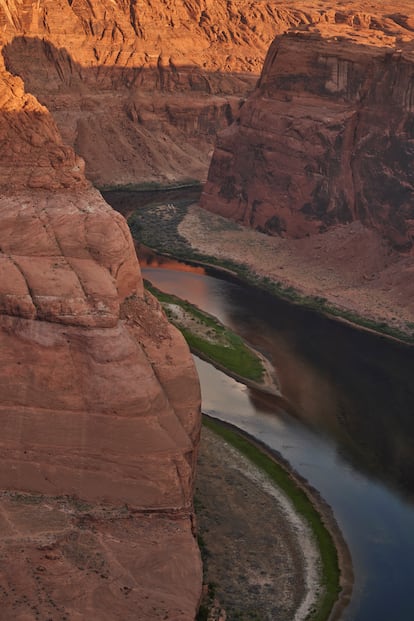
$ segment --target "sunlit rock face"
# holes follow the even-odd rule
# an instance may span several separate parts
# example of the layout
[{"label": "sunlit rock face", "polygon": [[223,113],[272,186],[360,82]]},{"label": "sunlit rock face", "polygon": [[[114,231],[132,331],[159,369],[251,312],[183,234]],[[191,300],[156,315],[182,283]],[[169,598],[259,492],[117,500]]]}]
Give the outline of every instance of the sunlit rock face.
[{"label": "sunlit rock face", "polygon": [[241,103],[254,88],[261,71],[266,53],[275,36],[296,27],[300,31],[313,26],[319,33],[343,36],[346,29],[353,29],[353,38],[364,38],[376,45],[403,37],[410,38],[412,31],[410,0],[373,0],[369,9],[357,0],[344,1],[336,8],[309,0],[300,0],[281,3],[265,0],[247,3],[243,0],[173,0],[169,1],[97,0],[92,3],[86,0],[1,0],[0,5],[0,27],[4,43],[3,54],[9,72],[22,77],[28,90],[42,102],[53,115],[65,142],[86,161],[86,177],[100,187],[152,181],[163,184],[193,178],[205,180],[217,131],[228,127],[237,115]]},{"label": "sunlit rock face", "polygon": [[325,231],[334,226],[359,220],[368,227],[376,229],[398,249],[411,249],[414,232],[414,186],[412,133],[414,118],[412,83],[414,73],[413,30],[409,27],[401,31],[399,22],[388,18],[367,21],[370,26],[354,19],[325,28],[313,26],[304,31],[294,31],[276,38],[269,50],[257,88],[241,109],[235,123],[219,134],[202,200],[204,207],[270,234],[298,238]]},{"label": "sunlit rock face", "polygon": [[[205,179],[216,132],[227,127],[232,122],[244,97],[252,91],[259,76],[267,50],[276,35],[294,27],[304,27],[308,24],[333,25],[342,18],[342,13],[308,1],[282,4],[267,0],[247,3],[243,0],[178,0],[151,2],[147,0],[97,0],[92,3],[85,0],[18,0],[3,0],[0,4],[0,25],[5,45],[3,53],[9,71],[23,78],[27,90],[34,94],[52,113],[66,144],[70,144],[86,163],[86,176],[98,186],[109,186],[146,181],[166,183],[187,178]],[[361,14],[360,19],[368,23],[368,17]],[[380,13],[388,9],[379,3]]]},{"label": "sunlit rock face", "polygon": [[164,183],[187,178],[205,179],[216,130],[227,126],[238,109],[240,98],[254,87],[267,49],[275,34],[306,18],[300,10],[284,10],[267,1],[253,3],[204,0],[157,2],[129,0],[99,0],[92,3],[85,0],[42,0],[38,2],[6,0],[0,3],[0,25],[6,45],[3,52],[7,67],[14,74],[22,77],[26,86],[52,113],[64,138],[86,162],[86,176],[100,187],[153,180]]}]

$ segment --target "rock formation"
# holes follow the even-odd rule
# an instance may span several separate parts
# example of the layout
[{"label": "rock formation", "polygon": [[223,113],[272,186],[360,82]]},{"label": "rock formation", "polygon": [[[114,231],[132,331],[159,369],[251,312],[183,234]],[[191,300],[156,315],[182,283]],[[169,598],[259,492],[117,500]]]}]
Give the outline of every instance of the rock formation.
[{"label": "rock formation", "polygon": [[3,51],[8,70],[23,78],[26,86],[52,113],[64,138],[86,162],[86,176],[99,186],[118,185],[152,180],[164,183],[191,177],[205,180],[216,131],[229,125],[237,112],[241,99],[253,88],[261,69],[266,52],[275,35],[293,26],[325,19],[324,9],[286,7],[267,0],[251,3],[240,0],[209,0],[173,1],[98,0],[91,3],[86,0],[41,0],[35,3],[28,0],[3,0],[0,4],[0,23],[3,39],[9,43]]},{"label": "rock formation", "polygon": [[[2,620],[114,618],[155,620],[168,617],[178,621],[193,620],[200,595],[201,565],[193,531],[192,491],[200,421],[200,393],[192,361],[182,336],[169,325],[157,302],[144,291],[132,242],[124,220],[110,209],[86,179],[102,186],[204,177],[217,128],[223,128],[206,191],[205,204],[265,230],[299,236],[357,218],[387,234],[397,247],[410,247],[412,231],[410,154],[412,121],[411,60],[413,20],[401,1],[398,9],[381,1],[378,18],[363,11],[315,9],[310,1],[282,7],[273,2],[149,0],[0,0],[0,315],[1,397],[0,591]],[[254,88],[267,48],[276,35],[288,30],[292,33],[272,44],[257,91],[245,106],[242,99]],[[384,153],[378,166],[376,151]]]},{"label": "rock formation", "polygon": [[[23,82],[0,66],[0,355],[2,359],[0,378],[1,460],[0,489],[7,491],[0,501],[0,556],[1,618],[5,620],[44,618],[59,613],[59,619],[69,618],[134,619],[139,609],[147,620],[163,618],[166,613],[187,621],[194,618],[201,590],[201,563],[193,531],[193,479],[200,425],[200,391],[193,363],[184,338],[167,321],[157,301],[144,291],[133,243],[125,220],[111,209],[83,177],[84,162],[64,142],[48,110],[26,91]],[[131,597],[126,603],[118,585],[109,589],[101,605],[99,576],[83,573],[95,557],[102,557],[107,580],[130,580]],[[68,518],[56,499],[64,495],[88,501],[91,524],[88,535],[79,531],[79,518]],[[55,571],[44,579],[42,589],[33,589],[32,565],[49,554],[58,558],[71,547],[65,562],[52,564]],[[22,525],[22,511],[9,500],[17,489],[31,510],[26,512]],[[20,5],[17,16],[12,13],[12,3],[1,3],[14,21],[26,15]],[[30,527],[53,509],[55,518],[44,521],[44,528]],[[25,551],[24,562],[11,562],[17,547]],[[129,529],[121,525],[126,516],[131,520]],[[131,544],[139,548],[132,560]],[[72,575],[73,584],[61,578]],[[36,493],[33,503],[27,493]],[[117,510],[127,507],[125,516]],[[86,598],[78,590],[89,592]]]},{"label": "rock formation", "polygon": [[64,139],[86,161],[86,176],[96,185],[104,187],[152,181],[166,183],[190,178],[205,179],[217,130],[226,128],[234,119],[244,98],[253,89],[261,70],[266,53],[275,36],[295,28],[301,31],[313,25],[320,33],[337,32],[338,37],[353,29],[350,38],[363,38],[374,45],[411,37],[410,7],[408,0],[399,0],[398,7],[387,0],[374,0],[370,13],[355,0],[343,0],[337,10],[321,2],[317,7],[312,0],[298,0],[280,4],[270,0],[247,3],[242,0],[141,1],[131,0],[97,0],[93,4],[85,0],[1,0],[0,5],[0,23],[4,44],[3,55],[10,73],[21,76],[26,86],[51,112]]},{"label": "rock formation", "polygon": [[337,224],[345,224],[358,220],[387,238],[396,249],[408,250],[412,248],[414,235],[414,157],[412,131],[414,116],[413,78],[414,72],[414,17],[401,13],[385,16],[335,12],[326,22],[295,29],[275,39],[269,50],[257,88],[241,109],[234,123],[219,134],[202,200],[204,207],[270,234],[299,238],[322,232]]}]

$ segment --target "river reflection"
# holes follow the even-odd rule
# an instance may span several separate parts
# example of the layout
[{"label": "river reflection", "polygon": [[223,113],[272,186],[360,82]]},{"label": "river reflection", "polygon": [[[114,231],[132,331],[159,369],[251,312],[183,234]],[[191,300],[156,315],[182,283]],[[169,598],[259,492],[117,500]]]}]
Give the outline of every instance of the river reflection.
[{"label": "river reflection", "polygon": [[319,490],[332,507],[350,546],[356,572],[356,584],[352,602],[344,617],[350,621],[413,621],[414,605],[412,598],[412,566],[414,562],[414,391],[412,383],[414,367],[414,349],[396,344],[274,299],[264,293],[207,274],[167,270],[143,265],[143,275],[158,287],[188,300],[217,316],[269,357],[276,368],[282,392],[290,404],[283,408],[280,401],[247,389],[201,361],[197,362],[201,380],[204,410],[246,429],[277,450]]},{"label": "river reflection", "polygon": [[403,492],[414,496],[414,386],[412,379],[414,368],[414,349],[399,345],[354,329],[276,300],[261,292],[192,271],[186,274],[155,269],[143,265],[143,275],[162,289],[192,302],[218,317],[271,359],[276,369],[282,393],[290,405],[289,411],[307,424],[337,439],[338,451],[359,467],[397,486]]}]

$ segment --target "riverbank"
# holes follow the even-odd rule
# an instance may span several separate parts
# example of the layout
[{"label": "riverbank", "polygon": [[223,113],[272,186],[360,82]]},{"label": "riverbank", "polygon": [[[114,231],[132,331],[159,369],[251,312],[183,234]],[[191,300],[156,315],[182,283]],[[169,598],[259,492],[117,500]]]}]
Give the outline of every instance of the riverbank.
[{"label": "riverbank", "polygon": [[173,182],[168,184],[154,181],[136,183],[113,185],[107,185],[97,186],[97,188],[101,193],[112,192],[121,192],[130,194],[151,192],[156,193],[164,193],[172,191],[180,190],[197,189],[201,191],[203,185],[203,181],[198,179],[188,178],[180,181]]},{"label": "riverbank", "polygon": [[357,222],[306,239],[296,240],[268,236],[237,224],[201,209],[195,203],[189,206],[178,203],[172,205],[153,205],[136,210],[129,221],[134,238],[162,253],[172,255],[183,260],[194,260],[206,265],[210,264],[233,273],[243,280],[267,290],[273,294],[326,315],[407,343],[414,343],[414,258],[396,253],[373,231],[367,229]]},{"label": "riverbank", "polygon": [[178,236],[187,242],[192,252],[208,255],[228,267],[233,265],[237,274],[288,300],[312,308],[317,311],[405,342],[414,342],[414,285],[412,275],[414,271],[414,257],[401,255],[391,250],[388,244],[373,231],[367,229],[358,222],[338,227],[326,233],[299,240],[272,237],[239,225],[201,209],[196,205],[190,205],[177,228]]},{"label": "riverbank", "polygon": [[[204,563],[205,598],[201,614],[207,619],[206,606],[212,607],[218,612],[222,606],[227,612],[227,620],[264,621],[287,618],[297,621],[308,619],[338,619],[340,611],[348,601],[352,587],[352,568],[348,550],[329,508],[300,478],[286,470],[286,465],[273,454],[244,434],[230,426],[205,417],[201,442],[196,504]],[[339,583],[338,561],[340,569],[340,588]]]},{"label": "riverbank", "polygon": [[250,387],[255,388],[272,395],[280,395],[273,367],[268,359],[255,349],[249,345],[239,336],[225,326],[214,317],[185,300],[159,290],[146,280],[144,285],[160,302],[169,319],[183,334],[192,352],[228,375]]}]

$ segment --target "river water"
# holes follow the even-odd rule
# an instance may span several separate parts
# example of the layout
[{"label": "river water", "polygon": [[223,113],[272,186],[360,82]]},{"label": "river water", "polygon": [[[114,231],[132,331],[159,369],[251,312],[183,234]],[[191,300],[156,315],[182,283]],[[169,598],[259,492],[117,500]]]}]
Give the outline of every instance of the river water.
[{"label": "river water", "polygon": [[275,299],[266,294],[199,268],[194,270],[177,262],[145,255],[141,257],[144,277],[161,289],[187,299],[220,319],[268,356],[276,369],[282,392],[288,403],[282,407],[279,400],[243,386],[206,363],[196,359],[201,382],[203,411],[234,424],[255,436],[277,451],[318,490],[332,508],[350,549],[354,565],[355,583],[352,601],[342,617],[347,621],[413,621],[414,614],[414,350],[328,319]]}]

